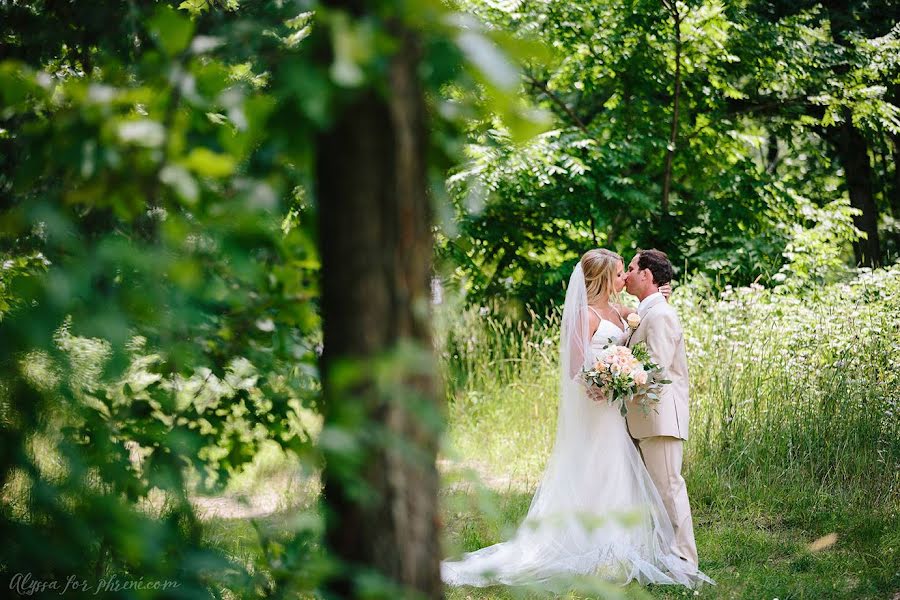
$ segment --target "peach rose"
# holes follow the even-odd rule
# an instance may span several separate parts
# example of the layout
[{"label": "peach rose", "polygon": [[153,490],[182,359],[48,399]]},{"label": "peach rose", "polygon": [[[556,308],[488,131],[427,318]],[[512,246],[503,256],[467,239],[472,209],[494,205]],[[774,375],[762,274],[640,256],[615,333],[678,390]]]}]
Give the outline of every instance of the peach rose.
[{"label": "peach rose", "polygon": [[636,384],[641,385],[645,385],[648,380],[648,376],[647,372],[642,369],[632,373],[632,376]]}]

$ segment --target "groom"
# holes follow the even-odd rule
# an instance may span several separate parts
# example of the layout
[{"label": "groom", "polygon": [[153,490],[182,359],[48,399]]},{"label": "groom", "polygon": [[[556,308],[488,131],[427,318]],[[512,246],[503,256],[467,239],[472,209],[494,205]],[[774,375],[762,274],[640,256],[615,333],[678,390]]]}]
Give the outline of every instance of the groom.
[{"label": "groom", "polygon": [[626,277],[626,291],[641,300],[637,311],[641,321],[629,337],[627,345],[631,347],[641,342],[645,342],[653,361],[662,368],[664,375],[672,383],[664,385],[656,410],[647,415],[637,410],[628,410],[626,420],[630,434],[637,442],[646,467],[662,499],[674,527],[675,536],[673,552],[693,564],[698,566],[698,558],[686,485],[681,475],[683,444],[688,438],[688,371],[683,332],[677,315],[658,290],[659,286],[669,283],[673,275],[673,267],[666,254],[657,250],[640,250],[630,263]]}]

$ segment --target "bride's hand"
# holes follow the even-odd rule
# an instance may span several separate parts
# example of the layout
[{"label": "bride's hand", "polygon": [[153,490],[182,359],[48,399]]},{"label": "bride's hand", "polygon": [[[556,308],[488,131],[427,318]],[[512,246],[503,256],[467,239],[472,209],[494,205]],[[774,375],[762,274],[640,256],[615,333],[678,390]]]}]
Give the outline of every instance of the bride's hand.
[{"label": "bride's hand", "polygon": [[671,295],[672,291],[671,285],[667,283],[663,285],[658,288],[659,292],[664,296],[667,301]]},{"label": "bride's hand", "polygon": [[606,399],[607,394],[602,391],[598,388],[594,386],[586,386],[586,391],[588,398],[596,402]]}]

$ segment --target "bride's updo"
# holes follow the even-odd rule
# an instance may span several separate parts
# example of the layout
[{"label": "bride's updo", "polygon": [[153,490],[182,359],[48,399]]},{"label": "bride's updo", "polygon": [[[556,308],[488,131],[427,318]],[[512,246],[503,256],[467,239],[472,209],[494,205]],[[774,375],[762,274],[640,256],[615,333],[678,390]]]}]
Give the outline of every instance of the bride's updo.
[{"label": "bride's updo", "polygon": [[599,297],[603,295],[611,298],[616,296],[614,284],[619,264],[624,262],[622,257],[616,253],[606,249],[601,248],[590,250],[584,254],[580,260],[585,282],[588,304],[592,303]]}]

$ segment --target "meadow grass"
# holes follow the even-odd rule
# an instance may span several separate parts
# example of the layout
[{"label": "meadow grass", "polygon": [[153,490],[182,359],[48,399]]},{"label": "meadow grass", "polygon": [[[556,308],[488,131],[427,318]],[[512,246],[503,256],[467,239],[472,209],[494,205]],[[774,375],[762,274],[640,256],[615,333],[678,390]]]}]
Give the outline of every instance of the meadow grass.
[{"label": "meadow grass", "polygon": [[[699,283],[682,287],[672,298],[685,327],[691,371],[691,435],[686,447],[685,474],[691,499],[702,567],[719,585],[699,590],[699,598],[890,598],[900,591],[900,419],[897,414],[900,377],[900,269],[873,272],[863,271],[853,282],[827,287],[803,299],[754,286],[713,295]],[[557,404],[557,315],[519,322],[469,310],[442,333],[443,361],[450,399],[446,483],[442,498],[450,553],[468,551],[506,539],[524,516],[552,444]],[[521,589],[449,589],[449,598],[520,598]],[[650,588],[651,597],[676,598],[694,594],[681,588]],[[620,591],[628,597],[641,597],[647,590],[633,586]]]}]

